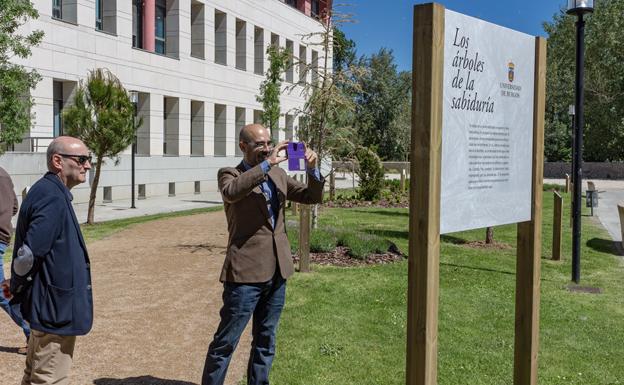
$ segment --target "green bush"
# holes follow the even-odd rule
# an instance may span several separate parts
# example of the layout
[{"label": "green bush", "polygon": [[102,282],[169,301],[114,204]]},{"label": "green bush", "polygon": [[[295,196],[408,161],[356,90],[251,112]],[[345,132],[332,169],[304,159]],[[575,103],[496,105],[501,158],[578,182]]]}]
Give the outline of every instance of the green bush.
[{"label": "green bush", "polygon": [[376,153],[370,148],[360,147],[355,154],[359,164],[357,173],[360,180],[359,184],[358,193],[361,198],[365,200],[371,201],[379,199],[384,183],[384,170],[380,159]]},{"label": "green bush", "polygon": [[315,253],[324,252],[332,252],[336,247],[338,240],[338,236],[335,229],[329,228],[319,228],[311,232],[310,241],[310,251]]},{"label": "green bush", "polygon": [[358,232],[342,233],[338,240],[338,245],[343,246],[348,248],[348,254],[354,258],[364,260],[371,254],[386,253],[390,245],[390,242],[375,235]]}]

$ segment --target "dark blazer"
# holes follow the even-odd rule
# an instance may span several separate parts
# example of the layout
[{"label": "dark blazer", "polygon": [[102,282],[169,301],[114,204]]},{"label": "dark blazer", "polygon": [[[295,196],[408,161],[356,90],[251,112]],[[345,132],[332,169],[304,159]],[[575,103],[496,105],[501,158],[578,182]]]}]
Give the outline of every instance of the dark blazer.
[{"label": "dark blazer", "polygon": [[309,177],[307,186],[289,177],[283,169],[274,166],[268,173],[268,177],[274,182],[279,202],[279,207],[274,229],[271,223],[265,197],[259,185],[266,179],[260,164],[246,171],[242,162],[236,168],[228,167],[220,169],[218,173],[218,186],[222,196],[228,225],[229,236],[226,257],[220,279],[222,281],[241,283],[257,283],[269,281],[279,267],[282,277],[286,279],[292,275],[294,271],[290,246],[285,229],[285,201],[290,200],[306,204],[318,203],[322,201],[324,180],[316,181],[313,177]]},{"label": "dark blazer", "polygon": [[36,259],[35,266],[36,271],[31,288],[21,306],[23,317],[29,322],[32,329],[53,334],[73,336],[87,334],[92,327],[93,315],[93,306],[89,257],[71,202],[73,198],[70,192],[57,176],[49,172],[35,183],[30,190],[20,209],[15,234],[14,259],[19,248],[25,243],[30,247]]}]

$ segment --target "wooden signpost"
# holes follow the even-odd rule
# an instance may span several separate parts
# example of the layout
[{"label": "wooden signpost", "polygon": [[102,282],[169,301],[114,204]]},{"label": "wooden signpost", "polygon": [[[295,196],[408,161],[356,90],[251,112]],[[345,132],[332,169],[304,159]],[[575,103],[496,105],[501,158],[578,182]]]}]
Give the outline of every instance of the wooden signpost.
[{"label": "wooden signpost", "polygon": [[[535,38],[449,11],[439,4],[423,4],[414,7],[413,52],[413,82],[409,243],[406,385],[433,385],[437,383],[439,275],[440,233],[446,232],[511,223],[517,223],[516,310],[513,384],[518,385],[536,385],[538,348],[543,166],[543,137],[545,98],[546,41],[542,38]],[[466,194],[470,199],[462,203],[472,211],[450,213],[448,199],[462,200]],[[453,148],[453,156],[461,160],[451,169],[451,163],[444,164],[443,149]],[[459,63],[448,61],[447,44],[456,45]],[[501,58],[499,53],[525,46],[521,52]],[[465,187],[465,194],[453,194],[448,187],[449,183],[460,189]],[[497,205],[509,205],[509,210],[496,209]],[[468,71],[462,62],[473,60]],[[446,137],[452,128],[458,135]],[[464,150],[467,161],[460,159]],[[484,46],[484,52],[474,50]],[[479,65],[479,55],[484,61]]]},{"label": "wooden signpost", "polygon": [[556,190],[553,193],[554,200],[553,221],[553,232],[552,255],[552,260],[560,261],[561,257],[562,233],[563,211],[563,200],[560,194]]}]

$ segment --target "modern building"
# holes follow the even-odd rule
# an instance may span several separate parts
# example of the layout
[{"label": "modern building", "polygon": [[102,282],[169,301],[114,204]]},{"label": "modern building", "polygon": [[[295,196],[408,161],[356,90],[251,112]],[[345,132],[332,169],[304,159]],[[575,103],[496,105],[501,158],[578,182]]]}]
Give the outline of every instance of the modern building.
[{"label": "modern building", "polygon": [[[301,84],[312,81],[314,71],[327,57],[318,42],[332,0],[33,0],[40,16],[26,25],[26,30],[44,30],[44,40],[22,64],[37,70],[43,78],[32,92],[35,101],[33,126],[23,141],[0,158],[0,164],[12,175],[18,191],[33,183],[45,172],[45,149],[52,138],[63,134],[62,112],[72,101],[77,86],[94,68],[107,68],[118,77],[127,89],[138,92],[137,110],[144,123],[137,130],[135,173],[138,198],[216,190],[216,172],[220,167],[237,164],[240,160],[237,134],[242,125],[259,121],[261,106],[256,97],[268,65],[266,50],[270,43],[285,47],[296,59],[286,73],[284,81],[294,89],[281,98],[283,116],[280,121],[281,131],[274,133],[274,139],[292,138],[296,133],[299,119],[293,112],[305,103]],[[104,167],[98,190],[98,201],[130,198],[130,147],[121,157],[118,165],[109,159]],[[88,185],[75,188],[75,203],[88,201]]]}]

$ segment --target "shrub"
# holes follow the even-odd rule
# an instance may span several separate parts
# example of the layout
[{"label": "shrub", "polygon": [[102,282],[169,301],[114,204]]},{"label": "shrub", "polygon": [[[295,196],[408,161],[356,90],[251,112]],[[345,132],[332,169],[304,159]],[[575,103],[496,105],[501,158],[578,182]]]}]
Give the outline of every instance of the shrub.
[{"label": "shrub", "polygon": [[356,155],[359,165],[357,173],[360,180],[359,184],[358,193],[362,199],[371,201],[379,199],[384,182],[384,170],[380,159],[376,153],[369,148],[361,147],[356,150]]},{"label": "shrub", "polygon": [[310,251],[315,253],[322,252],[331,252],[335,249],[338,242],[338,236],[335,229],[331,228],[324,228],[326,229],[318,228],[320,229],[313,230],[310,237]]},{"label": "shrub", "polygon": [[348,254],[354,258],[364,260],[371,254],[386,253],[390,245],[390,242],[377,236],[371,234],[361,233],[357,233],[343,233],[338,240],[338,245],[346,247],[349,249]]}]

